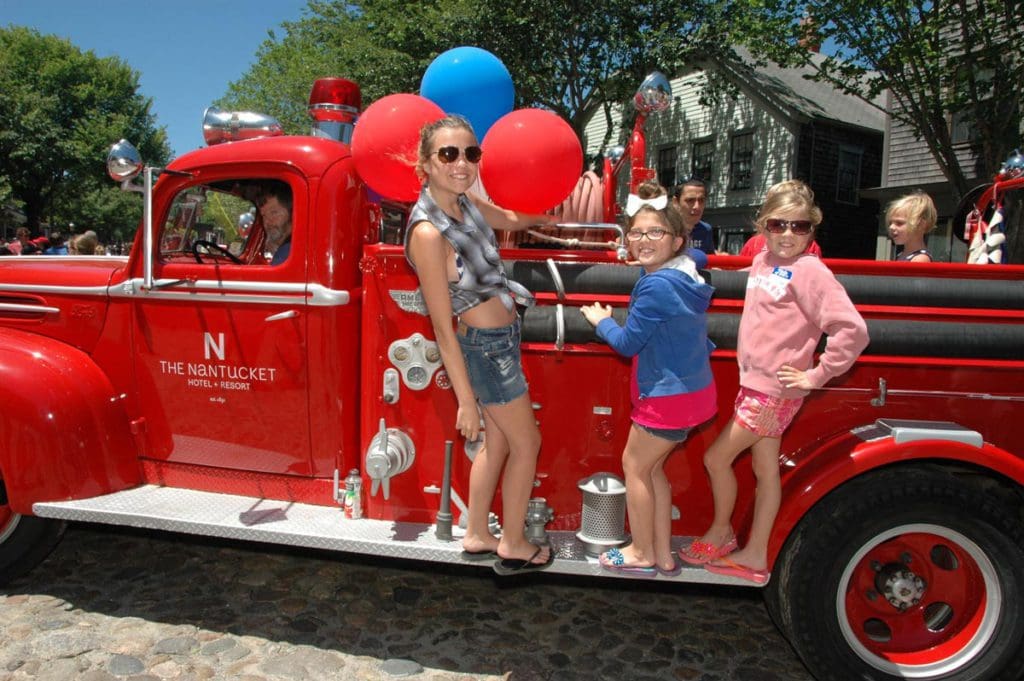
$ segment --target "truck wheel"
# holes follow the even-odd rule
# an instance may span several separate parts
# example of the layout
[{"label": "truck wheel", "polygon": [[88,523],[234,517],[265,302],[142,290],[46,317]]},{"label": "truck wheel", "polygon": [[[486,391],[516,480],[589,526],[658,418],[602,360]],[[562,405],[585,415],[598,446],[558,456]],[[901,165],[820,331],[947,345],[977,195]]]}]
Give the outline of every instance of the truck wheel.
[{"label": "truck wheel", "polygon": [[[26,573],[43,560],[59,542],[65,527],[65,523],[52,520],[18,514],[13,512],[5,502],[0,507],[0,584],[4,584]],[[0,479],[0,494],[4,491]]]},{"label": "truck wheel", "polygon": [[814,676],[821,680],[951,679],[962,681],[1018,678],[1024,661],[1024,528],[1019,503],[970,482],[934,469],[906,468],[882,471],[849,483],[819,502],[800,523],[781,553],[767,595],[769,610]]}]

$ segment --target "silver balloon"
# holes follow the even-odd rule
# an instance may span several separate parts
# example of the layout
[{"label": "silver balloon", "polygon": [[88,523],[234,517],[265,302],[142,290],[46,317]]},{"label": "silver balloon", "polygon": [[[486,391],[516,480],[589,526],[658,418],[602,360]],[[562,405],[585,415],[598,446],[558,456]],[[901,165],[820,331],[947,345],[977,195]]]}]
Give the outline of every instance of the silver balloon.
[{"label": "silver balloon", "polygon": [[605,155],[613,164],[617,162],[625,153],[625,149],[623,145],[618,145],[607,150]]},{"label": "silver balloon", "polygon": [[654,71],[646,77],[634,96],[633,100],[634,106],[638,111],[644,114],[658,113],[669,108],[672,98],[672,91],[668,80],[665,75],[658,71]]},{"label": "silver balloon", "polygon": [[1006,160],[1000,170],[1000,174],[1009,179],[1013,179],[1024,175],[1024,157],[1019,150],[1015,150],[1013,154]]},{"label": "silver balloon", "polygon": [[125,139],[121,139],[120,141],[111,146],[107,156],[106,165],[109,176],[116,181],[123,181],[135,177],[141,170],[143,166],[139,153],[135,147]]}]

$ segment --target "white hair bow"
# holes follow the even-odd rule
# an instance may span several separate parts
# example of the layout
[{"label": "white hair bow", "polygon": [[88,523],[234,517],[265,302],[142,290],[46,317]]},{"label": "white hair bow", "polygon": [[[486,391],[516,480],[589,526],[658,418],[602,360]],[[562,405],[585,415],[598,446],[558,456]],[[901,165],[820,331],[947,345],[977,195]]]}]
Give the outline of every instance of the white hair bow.
[{"label": "white hair bow", "polygon": [[630,194],[627,199],[625,211],[628,217],[633,217],[643,206],[648,206],[656,210],[662,210],[667,207],[668,196],[664,194],[650,199],[643,199],[634,194]]}]

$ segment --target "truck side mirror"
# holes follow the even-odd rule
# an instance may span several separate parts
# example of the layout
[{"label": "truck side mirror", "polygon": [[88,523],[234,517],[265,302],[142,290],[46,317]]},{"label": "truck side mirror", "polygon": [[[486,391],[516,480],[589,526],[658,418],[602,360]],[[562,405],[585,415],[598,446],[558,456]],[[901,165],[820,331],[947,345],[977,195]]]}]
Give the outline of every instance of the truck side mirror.
[{"label": "truck side mirror", "polygon": [[107,172],[112,179],[122,183],[130,180],[137,176],[143,167],[140,155],[136,148],[124,138],[110,147],[106,162]]}]

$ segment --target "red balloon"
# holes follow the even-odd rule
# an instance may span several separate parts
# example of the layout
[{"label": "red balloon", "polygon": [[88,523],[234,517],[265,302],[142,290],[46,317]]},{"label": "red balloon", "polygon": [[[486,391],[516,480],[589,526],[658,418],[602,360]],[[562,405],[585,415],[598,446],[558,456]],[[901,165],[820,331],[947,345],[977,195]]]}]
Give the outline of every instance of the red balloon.
[{"label": "red balloon", "polygon": [[357,172],[371,189],[385,197],[402,201],[414,201],[419,195],[421,183],[415,172],[421,127],[445,116],[444,111],[435,103],[421,96],[412,94],[394,94],[377,99],[358,118],[352,136],[351,149]]},{"label": "red balloon", "polygon": [[540,109],[521,109],[509,113],[497,120],[488,131],[481,145],[484,152],[480,169],[482,181],[491,199],[504,208],[533,213],[542,213],[561,203],[573,190],[582,172],[583,152],[578,138],[569,124],[552,112]]}]

